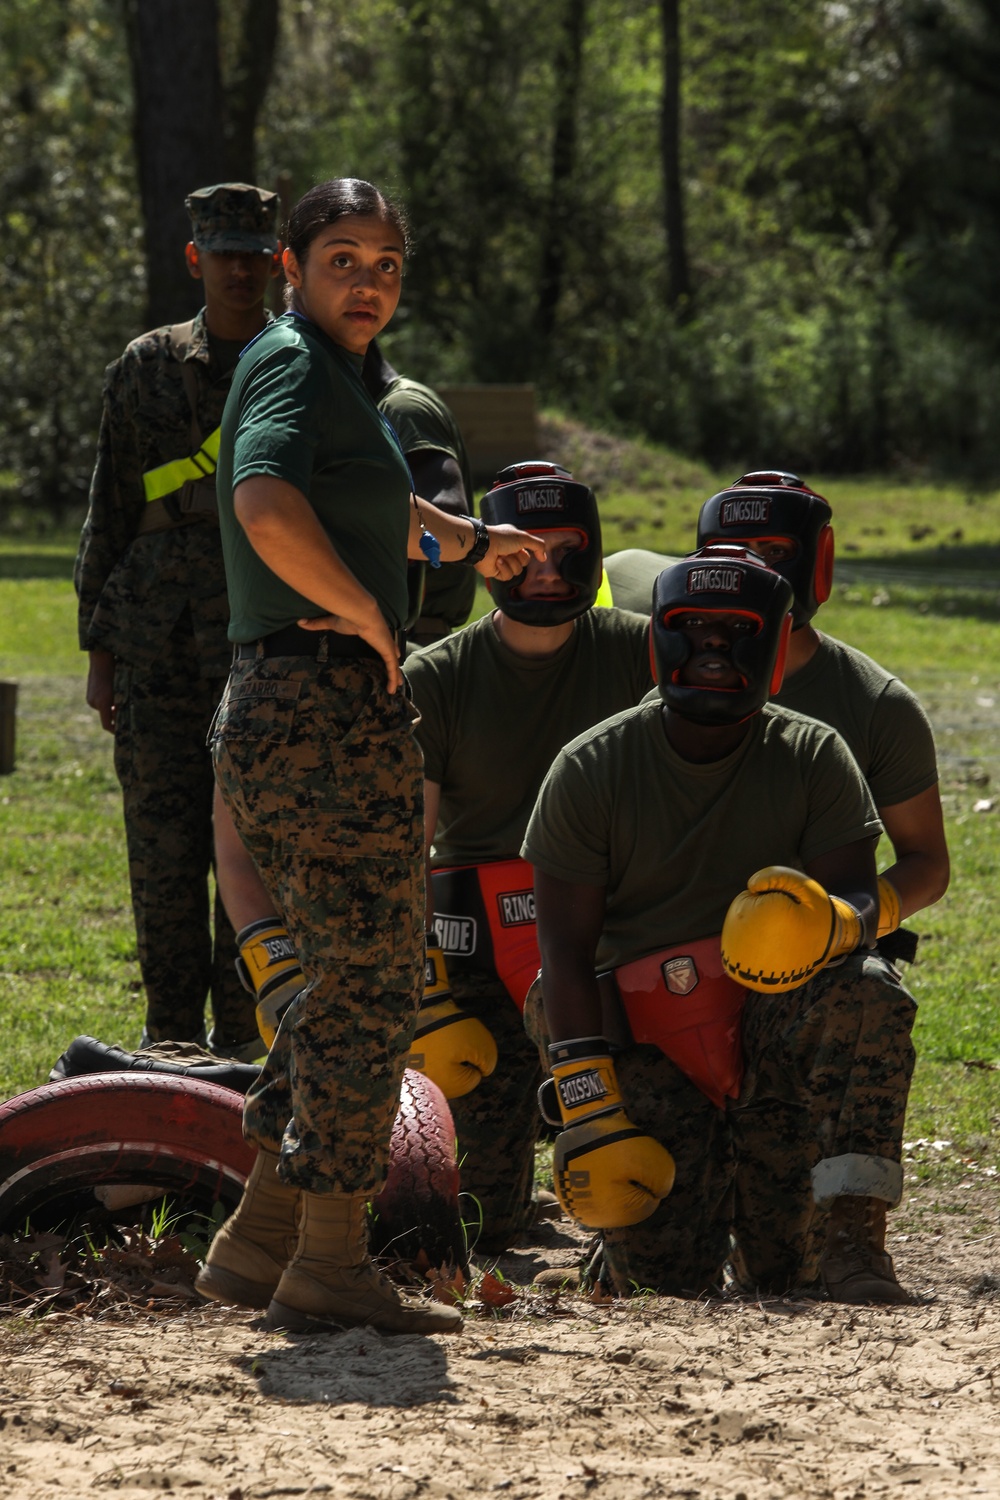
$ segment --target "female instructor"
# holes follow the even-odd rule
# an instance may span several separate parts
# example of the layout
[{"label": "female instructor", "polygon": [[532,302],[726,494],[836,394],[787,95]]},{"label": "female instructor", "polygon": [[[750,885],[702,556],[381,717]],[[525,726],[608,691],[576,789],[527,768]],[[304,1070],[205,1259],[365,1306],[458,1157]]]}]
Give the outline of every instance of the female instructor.
[{"label": "female instructor", "polygon": [[268,1326],[301,1329],[320,1323],[367,1323],[392,1332],[445,1332],[461,1324],[458,1310],[400,1294],[372,1265],[367,1242],[367,1203],[385,1180],[390,1136],[423,983],[422,765],[400,672],[398,641],[407,606],[406,563],[438,542],[443,560],[470,563],[487,576],[509,578],[544,551],[542,541],[517,530],[449,516],[413,495],[405,459],[360,380],[364,352],[396,309],[407,241],[401,212],[367,182],[341,178],[312,188],[291,211],[283,263],[290,290],[288,310],[243,351],[225,410],[217,482],[235,658],[211,737],[221,792],[295,945],[309,985],[284,1018],[259,1080],[247,1096],[243,1131],[259,1152],[240,1204],[214,1240],[197,1286],[204,1297],[268,1309]]}]

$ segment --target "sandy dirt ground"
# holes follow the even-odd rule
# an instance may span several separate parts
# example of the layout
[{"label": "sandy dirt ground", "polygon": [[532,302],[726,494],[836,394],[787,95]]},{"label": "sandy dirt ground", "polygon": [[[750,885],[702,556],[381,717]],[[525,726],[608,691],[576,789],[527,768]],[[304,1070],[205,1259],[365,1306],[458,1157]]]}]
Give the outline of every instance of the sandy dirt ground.
[{"label": "sandy dirt ground", "polygon": [[[597,1306],[582,1295],[522,1290],[502,1313],[473,1305],[461,1337],[383,1337],[368,1329],[305,1337],[264,1333],[253,1314],[163,1301],[117,1307],[109,1320],[67,1315],[0,1321],[0,1500],[182,1491],[211,1500],[320,1495],[376,1500],[493,1496],[506,1500],[637,1500],[641,1497],[696,1497],[714,1500],[895,1496],[1000,1496],[1000,1255],[995,1184],[980,1181],[945,1190],[915,1187],[896,1216],[890,1244],[901,1277],[919,1296],[913,1307],[861,1310],[807,1300],[682,1302],[647,1297]],[[584,1238],[563,1221],[540,1225],[500,1269],[523,1289],[542,1266],[577,1264]]]}]

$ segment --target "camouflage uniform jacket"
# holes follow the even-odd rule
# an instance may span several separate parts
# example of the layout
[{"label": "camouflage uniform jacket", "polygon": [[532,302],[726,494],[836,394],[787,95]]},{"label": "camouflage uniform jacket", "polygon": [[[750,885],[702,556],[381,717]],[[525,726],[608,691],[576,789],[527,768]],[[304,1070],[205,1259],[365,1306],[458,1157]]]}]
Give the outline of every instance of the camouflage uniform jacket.
[{"label": "camouflage uniform jacket", "polygon": [[[146,508],[142,474],[157,466],[192,454],[192,413],[182,377],[182,365],[170,343],[168,326],[135,338],[106,371],[101,428],[89,502],[74,573],[79,602],[79,637],[82,650],[104,649],[134,667],[144,668],[163,656],[167,639],[186,609],[190,612],[202,677],[226,676],[232,654],[226,635],[229,614],[218,524],[210,518],[143,535],[136,534]],[[197,417],[203,439],[219,425],[231,381],[231,369],[221,373],[211,359],[204,309],[196,317],[184,360],[197,370]]]}]

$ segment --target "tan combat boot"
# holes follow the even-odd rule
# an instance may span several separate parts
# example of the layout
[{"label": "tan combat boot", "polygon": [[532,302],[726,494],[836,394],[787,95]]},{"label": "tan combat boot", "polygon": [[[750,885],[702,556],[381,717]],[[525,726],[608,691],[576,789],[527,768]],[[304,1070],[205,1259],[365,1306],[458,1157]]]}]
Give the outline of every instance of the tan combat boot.
[{"label": "tan combat boot", "polygon": [[411,1333],[455,1332],[461,1327],[462,1315],[458,1308],[403,1295],[377,1270],[369,1256],[367,1229],[367,1194],[317,1194],[303,1193],[302,1221],[297,1252],[280,1280],[265,1321],[269,1329],[314,1330],[317,1324],[368,1325],[388,1332]]},{"label": "tan combat boot", "polygon": [[878,1197],[840,1196],[832,1202],[826,1242],[820,1261],[821,1279],[830,1298],[837,1302],[852,1304],[909,1304],[912,1299],[897,1281],[891,1258],[885,1251],[886,1202]]},{"label": "tan combat boot", "polygon": [[283,1184],[277,1176],[278,1155],[260,1149],[238,1207],[214,1237],[205,1264],[195,1281],[196,1290],[205,1299],[266,1309],[297,1244],[301,1190]]}]

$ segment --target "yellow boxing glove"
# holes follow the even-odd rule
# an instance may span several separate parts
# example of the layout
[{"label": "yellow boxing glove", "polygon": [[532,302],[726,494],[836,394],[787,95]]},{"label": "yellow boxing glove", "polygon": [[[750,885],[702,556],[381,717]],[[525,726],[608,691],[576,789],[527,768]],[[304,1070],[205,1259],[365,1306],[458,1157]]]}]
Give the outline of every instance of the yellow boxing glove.
[{"label": "yellow boxing glove", "polygon": [[899,895],[895,888],[885,875],[880,875],[878,880],[879,910],[877,937],[882,938],[899,927],[901,922],[901,903]]},{"label": "yellow boxing glove", "polygon": [[413,1041],[406,1065],[424,1074],[440,1087],[448,1100],[458,1098],[470,1092],[495,1069],[498,1055],[495,1040],[486,1026],[475,1016],[459,1008],[452,998],[443,953],[437,938],[430,934],[427,938],[424,993]]},{"label": "yellow boxing glove", "polygon": [[865,940],[863,915],[842,897],[831,897],[819,883],[792,867],[771,866],[755,873],[731,904],[723,926],[721,942],[723,963],[729,976],[756,991],[780,993],[802,985],[832,960],[852,952]]},{"label": "yellow boxing glove", "polygon": [[237,972],[244,987],[257,998],[256,1017],[259,1033],[267,1048],[272,1046],[282,1016],[306,984],[295,948],[283,923],[275,916],[256,921],[243,928],[236,937],[239,954],[236,963]]},{"label": "yellow boxing glove", "polygon": [[634,1126],[625,1113],[613,1064],[603,1037],[570,1040],[550,1045],[549,1054],[563,1128],[554,1145],[554,1187],[561,1206],[574,1219],[588,1228],[607,1229],[634,1225],[649,1217],[673,1187],[675,1171],[672,1156],[659,1142]]}]

